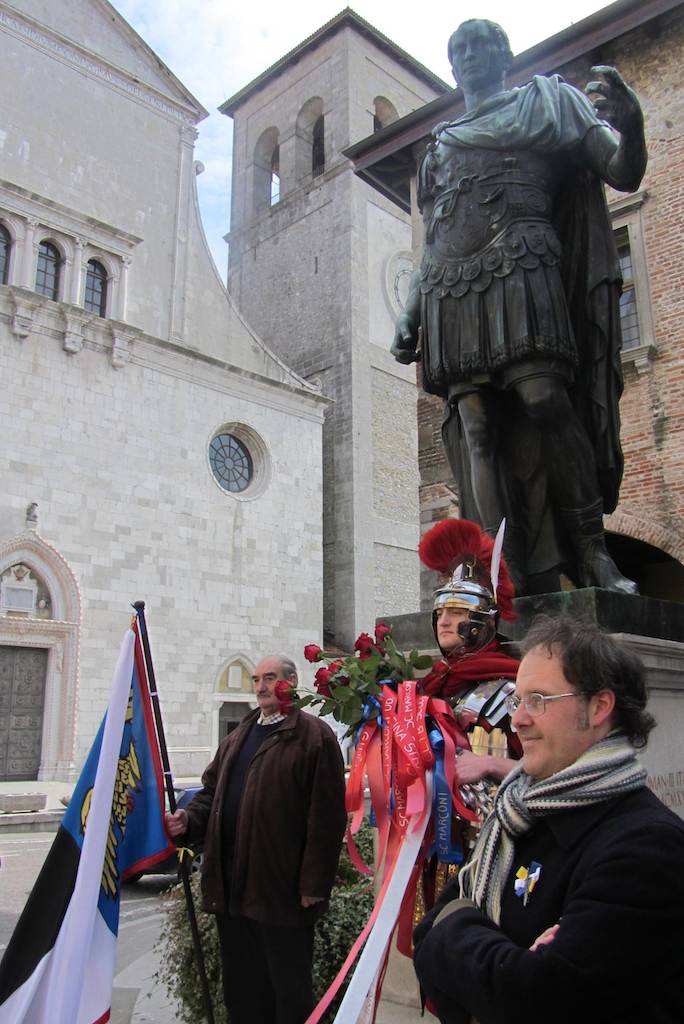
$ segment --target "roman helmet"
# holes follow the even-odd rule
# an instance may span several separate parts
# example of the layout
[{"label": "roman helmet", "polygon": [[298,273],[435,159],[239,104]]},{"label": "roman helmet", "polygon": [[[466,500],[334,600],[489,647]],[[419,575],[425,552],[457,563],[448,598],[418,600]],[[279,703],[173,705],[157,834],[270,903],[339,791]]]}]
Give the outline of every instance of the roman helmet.
[{"label": "roman helmet", "polygon": [[469,618],[458,626],[463,642],[448,651],[441,649],[443,654],[456,655],[475,652],[483,648],[495,638],[499,616],[510,620],[516,617],[513,608],[514,589],[507,567],[501,556],[505,524],[505,520],[501,525],[495,542],[476,524],[467,520],[446,519],[438,523],[423,536],[418,549],[419,556],[423,564],[443,575],[444,580],[435,591],[432,618],[433,631],[437,639],[437,610],[446,607],[466,611]]}]

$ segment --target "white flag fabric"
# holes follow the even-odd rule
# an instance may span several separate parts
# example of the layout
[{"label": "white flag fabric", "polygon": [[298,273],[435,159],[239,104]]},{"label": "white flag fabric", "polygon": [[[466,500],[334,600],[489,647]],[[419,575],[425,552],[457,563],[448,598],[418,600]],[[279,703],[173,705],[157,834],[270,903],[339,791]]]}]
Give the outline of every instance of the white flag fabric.
[{"label": "white flag fabric", "polygon": [[130,629],[124,638],[115,671],[107,711],[48,857],[0,964],[0,1024],[104,1024],[110,1017],[118,928],[121,881],[142,865],[156,863],[174,850],[163,827],[164,802],[162,776],[142,653],[136,631]]}]

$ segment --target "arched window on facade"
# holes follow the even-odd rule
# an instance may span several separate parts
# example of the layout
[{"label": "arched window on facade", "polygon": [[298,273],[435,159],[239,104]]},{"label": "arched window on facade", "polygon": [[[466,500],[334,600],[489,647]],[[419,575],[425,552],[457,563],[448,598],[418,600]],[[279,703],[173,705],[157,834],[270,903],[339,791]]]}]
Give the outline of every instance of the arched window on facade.
[{"label": "arched window on facade", "polygon": [[95,259],[90,259],[87,265],[84,301],[84,307],[87,311],[95,313],[101,317],[105,317],[107,301],[107,287],[108,277],[107,272],[103,265]]},{"label": "arched window on facade", "polygon": [[373,119],[373,131],[377,132],[381,130],[398,119],[398,113],[394,105],[385,97],[381,96],[377,96],[374,100]]},{"label": "arched window on facade", "polygon": [[297,182],[304,182],[312,177],[320,175],[325,170],[325,121],[323,113],[323,100],[319,97],[312,97],[301,108],[296,120],[295,159],[295,172]]},{"label": "arched window on facade", "polygon": [[314,124],[312,134],[312,176],[315,177],[323,173],[325,166],[324,124],[324,117],[321,113]]},{"label": "arched window on facade", "polygon": [[36,292],[56,301],[59,299],[59,294],[62,260],[61,254],[55,245],[47,241],[43,241],[39,244],[35,288]]},{"label": "arched window on facade", "polygon": [[0,223],[0,284],[7,284],[9,279],[9,268],[11,248],[11,237],[7,229]]},{"label": "arched window on facade", "polygon": [[255,212],[273,205],[281,199],[281,190],[279,140],[278,128],[270,127],[263,132],[257,141],[254,152],[253,173],[253,200]]}]

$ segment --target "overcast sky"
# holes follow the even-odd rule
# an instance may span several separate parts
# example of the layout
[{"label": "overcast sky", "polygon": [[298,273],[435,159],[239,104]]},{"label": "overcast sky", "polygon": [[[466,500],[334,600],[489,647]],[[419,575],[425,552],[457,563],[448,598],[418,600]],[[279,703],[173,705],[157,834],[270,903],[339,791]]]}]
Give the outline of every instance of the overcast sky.
[{"label": "overcast sky", "polygon": [[[320,0],[315,4],[273,2],[267,0],[128,0],[110,0],[117,9],[211,114],[200,125],[195,157],[203,162],[207,171],[197,179],[205,232],[224,281],[228,251],[221,237],[228,231],[232,122],[215,108],[342,10],[344,0]],[[459,22],[469,17],[484,17],[501,23],[508,34],[515,54],[607,5],[601,0],[573,0],[568,5],[547,0],[521,0],[515,5],[503,0],[482,0],[473,6],[444,3],[426,5],[427,18],[420,18],[420,5],[392,0],[357,0],[351,5],[355,11],[441,78],[452,84],[446,53],[447,39]]]}]

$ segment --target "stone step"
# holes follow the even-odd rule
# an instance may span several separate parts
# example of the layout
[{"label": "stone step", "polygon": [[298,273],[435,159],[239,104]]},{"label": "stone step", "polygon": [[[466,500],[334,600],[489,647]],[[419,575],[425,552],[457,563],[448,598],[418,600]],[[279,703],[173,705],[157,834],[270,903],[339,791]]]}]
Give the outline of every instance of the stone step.
[{"label": "stone step", "polygon": [[58,828],[63,816],[64,810],[53,810],[29,812],[14,812],[0,814],[0,833],[25,832],[55,832]]}]

